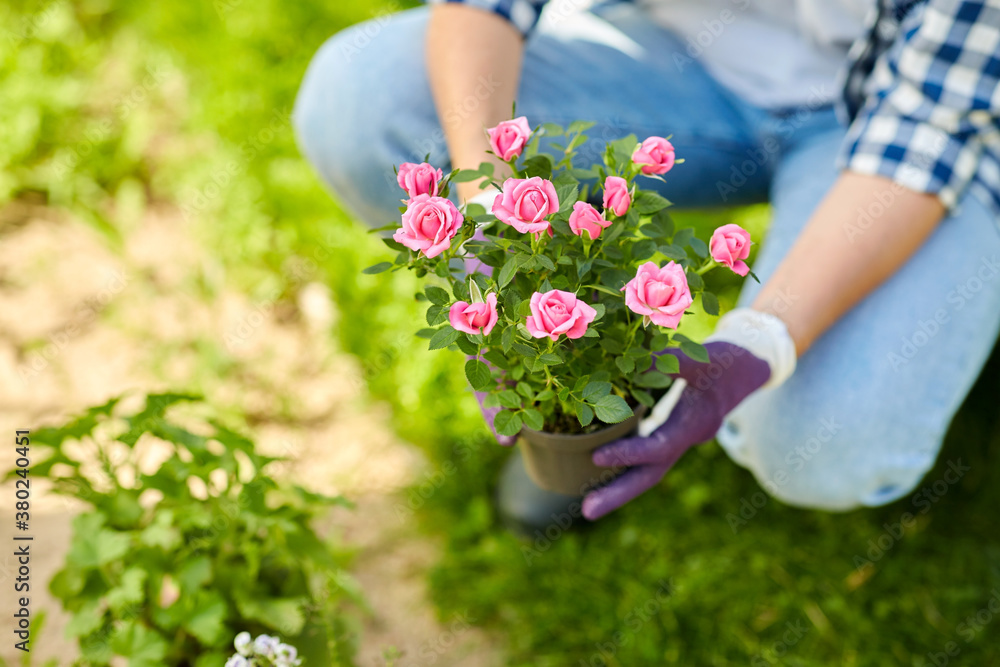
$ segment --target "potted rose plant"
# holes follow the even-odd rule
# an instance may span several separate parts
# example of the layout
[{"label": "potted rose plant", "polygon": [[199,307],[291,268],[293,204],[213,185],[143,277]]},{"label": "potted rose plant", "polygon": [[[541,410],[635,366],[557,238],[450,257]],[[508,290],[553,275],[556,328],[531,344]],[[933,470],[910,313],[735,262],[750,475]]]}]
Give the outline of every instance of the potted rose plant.
[{"label": "potted rose plant", "polygon": [[[381,228],[395,231],[384,243],[398,252],[394,260],[367,268],[366,274],[408,268],[429,283],[416,298],[428,301],[427,326],[416,334],[429,339],[431,349],[458,349],[470,357],[464,368],[472,388],[485,394],[484,407],[499,408],[492,425],[498,435],[521,435],[527,470],[538,484],[556,492],[578,494],[602,478],[589,456],[596,447],[627,435],[670,386],[679,364],[674,356],[656,354],[673,345],[700,362],[709,360],[704,347],[675,330],[698,296],[706,313],[718,315],[717,297],[704,289],[703,274],[721,263],[746,276],[750,236],[734,224],[717,229],[708,245],[689,229],[676,230],[667,210],[671,202],[640,185],[669,172],[678,161],[668,138],[650,137],[640,143],[634,135],[607,144],[601,164],[578,164],[574,161],[592,123],[574,122],[567,129],[548,123],[532,129],[522,116],[487,130],[493,153],[510,168],[502,178],[488,161],[475,170],[455,170],[447,175],[428,164],[401,164],[397,179],[407,196],[401,209],[403,223]],[[488,208],[474,202],[458,207],[448,199],[451,183],[480,180]],[[540,150],[543,136],[550,152]]]}]

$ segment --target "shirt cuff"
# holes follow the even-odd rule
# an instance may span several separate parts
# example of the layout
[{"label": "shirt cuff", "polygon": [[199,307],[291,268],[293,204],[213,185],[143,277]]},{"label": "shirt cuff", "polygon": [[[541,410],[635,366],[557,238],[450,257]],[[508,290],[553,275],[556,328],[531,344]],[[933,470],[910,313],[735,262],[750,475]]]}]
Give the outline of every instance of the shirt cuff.
[{"label": "shirt cuff", "polygon": [[461,4],[491,12],[505,19],[525,37],[530,33],[539,20],[542,6],[549,0],[424,0],[429,4],[443,4],[448,3]]},{"label": "shirt cuff", "polygon": [[913,191],[936,195],[949,212],[956,206],[975,175],[981,158],[981,143],[973,137],[950,134],[928,123],[888,114],[875,113],[857,118],[850,128],[837,161],[838,166],[856,173],[883,176]]}]

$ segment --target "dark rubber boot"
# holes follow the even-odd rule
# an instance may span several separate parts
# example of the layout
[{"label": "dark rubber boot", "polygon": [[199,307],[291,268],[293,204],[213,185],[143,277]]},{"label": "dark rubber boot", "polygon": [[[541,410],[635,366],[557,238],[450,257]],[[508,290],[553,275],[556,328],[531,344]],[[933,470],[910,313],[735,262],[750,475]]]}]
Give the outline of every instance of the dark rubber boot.
[{"label": "dark rubber boot", "polygon": [[568,530],[580,528],[588,523],[582,516],[582,497],[551,492],[541,488],[532,481],[525,469],[520,449],[516,448],[512,455],[508,458],[501,473],[497,490],[497,504],[499,514],[505,526],[512,532],[520,537],[535,538],[542,536],[550,540]]}]

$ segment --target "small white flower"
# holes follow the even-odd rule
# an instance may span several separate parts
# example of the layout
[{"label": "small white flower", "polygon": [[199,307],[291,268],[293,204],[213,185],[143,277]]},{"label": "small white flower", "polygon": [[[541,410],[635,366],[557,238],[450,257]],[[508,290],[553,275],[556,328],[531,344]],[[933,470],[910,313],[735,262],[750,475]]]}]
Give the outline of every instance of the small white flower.
[{"label": "small white flower", "polygon": [[275,655],[279,641],[277,638],[263,634],[254,639],[254,650],[259,656],[272,657]]},{"label": "small white flower", "polygon": [[235,636],[234,645],[238,653],[242,656],[248,656],[252,653],[251,644],[251,636],[249,632],[244,631]]},{"label": "small white flower", "polygon": [[284,643],[279,643],[276,650],[277,656],[287,658],[294,661],[297,656],[297,650],[294,646]]},{"label": "small white flower", "polygon": [[225,667],[249,667],[250,665],[249,661],[245,657],[241,655],[234,655],[226,662]]}]

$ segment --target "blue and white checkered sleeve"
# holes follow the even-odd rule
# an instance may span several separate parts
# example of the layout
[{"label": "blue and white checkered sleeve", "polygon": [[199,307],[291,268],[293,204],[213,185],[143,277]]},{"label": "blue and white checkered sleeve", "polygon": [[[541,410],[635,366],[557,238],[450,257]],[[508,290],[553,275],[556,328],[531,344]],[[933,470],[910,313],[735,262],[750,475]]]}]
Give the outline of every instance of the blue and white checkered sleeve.
[{"label": "blue and white checkered sleeve", "polygon": [[1000,0],[932,0],[908,14],[892,47],[879,58],[865,88],[865,103],[850,126],[838,163],[854,172],[885,176],[910,189],[937,195],[948,210],[954,207],[978,171],[983,148],[983,138],[995,132],[1000,114]]},{"label": "blue and white checkered sleeve", "polygon": [[452,3],[463,4],[495,13],[506,19],[519,31],[525,36],[533,29],[539,18],[542,8],[550,0],[424,0],[429,4],[437,4]]}]

